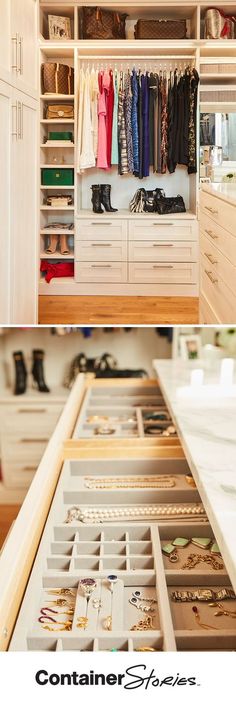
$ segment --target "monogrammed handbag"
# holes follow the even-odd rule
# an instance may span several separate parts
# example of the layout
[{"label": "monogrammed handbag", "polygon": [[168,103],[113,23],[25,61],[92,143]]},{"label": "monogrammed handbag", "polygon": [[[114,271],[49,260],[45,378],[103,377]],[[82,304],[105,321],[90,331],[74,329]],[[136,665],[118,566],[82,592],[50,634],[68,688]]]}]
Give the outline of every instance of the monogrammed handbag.
[{"label": "monogrammed handbag", "polygon": [[81,10],[81,19],[82,35],[83,39],[126,39],[125,30],[125,22],[127,14],[105,9],[98,7],[83,7]]},{"label": "monogrammed handbag", "polygon": [[47,62],[42,65],[42,83],[43,93],[52,94],[52,93],[59,94],[74,94],[74,69],[70,66],[63,64],[51,62]]},{"label": "monogrammed handbag", "polygon": [[153,20],[139,19],[135,26],[135,39],[186,39],[186,19],[170,20],[161,19],[159,20]]},{"label": "monogrammed handbag", "polygon": [[205,17],[204,38],[209,39],[233,39],[236,34],[235,26],[236,28],[236,16],[225,14],[222,10],[212,7],[207,9]]}]

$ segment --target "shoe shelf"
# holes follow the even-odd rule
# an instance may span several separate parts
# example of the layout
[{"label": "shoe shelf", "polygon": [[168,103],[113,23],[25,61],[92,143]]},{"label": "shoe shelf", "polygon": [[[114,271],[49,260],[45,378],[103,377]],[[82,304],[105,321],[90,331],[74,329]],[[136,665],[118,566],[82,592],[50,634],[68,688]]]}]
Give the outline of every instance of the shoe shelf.
[{"label": "shoe shelf", "polygon": [[[190,591],[210,589],[214,592],[231,587],[221,556],[213,557],[224,567],[218,571],[213,570],[211,564],[204,562],[204,567],[187,570],[181,567],[189,554],[190,542],[182,550],[178,548],[179,561],[172,566],[162,553],[162,546],[179,538],[209,540],[209,550],[192,545],[192,549],[206,556],[215,540],[206,516],[190,519],[166,516],[164,521],[149,519],[143,522],[133,515],[133,508],[140,502],[143,507],[151,500],[156,504],[164,505],[164,499],[174,506],[178,502],[181,506],[188,505],[188,494],[198,500],[195,489],[178,487],[165,493],[160,489],[140,493],[135,489],[99,490],[99,503],[96,503],[98,491],[85,488],[86,475],[98,479],[102,474],[119,480],[123,473],[126,477],[159,476],[159,460],[118,460],[115,455],[113,460],[99,459],[68,460],[64,462],[59,480],[10,645],[11,650],[23,650],[132,651],[145,646],[157,650],[172,651],[185,648],[191,650],[226,649],[235,647],[236,627],[235,620],[227,615],[216,618],[208,602],[197,602],[201,623],[208,623],[211,629],[203,629],[196,619],[192,608],[195,602],[174,602],[172,596],[173,591]],[[88,506],[108,508],[129,505],[132,513],[131,519],[90,524],[75,520],[66,523],[68,508],[78,504],[84,509]],[[184,477],[176,459],[166,463],[166,476]],[[48,607],[55,609],[56,624],[39,621],[41,610]],[[87,603],[81,583],[81,579],[94,579],[94,589]],[[232,614],[235,608],[233,599],[222,603]],[[111,590],[109,575],[116,575],[116,582]],[[55,602],[62,597],[67,602],[62,606]],[[129,600],[136,596],[135,604]],[[143,610],[138,605],[152,609]],[[66,594],[60,589],[68,589]],[[138,626],[145,629],[132,629]]]}]

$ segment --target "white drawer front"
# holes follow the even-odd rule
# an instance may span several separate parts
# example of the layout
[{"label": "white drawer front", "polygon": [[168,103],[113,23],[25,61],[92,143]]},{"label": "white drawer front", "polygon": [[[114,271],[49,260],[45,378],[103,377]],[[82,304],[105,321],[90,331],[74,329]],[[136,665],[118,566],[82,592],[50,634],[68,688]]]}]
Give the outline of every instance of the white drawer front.
[{"label": "white drawer front", "polygon": [[197,282],[197,264],[187,263],[159,264],[143,263],[129,263],[129,281],[133,283],[155,283],[160,284],[164,283],[175,284],[193,284]]},{"label": "white drawer front", "polygon": [[205,215],[201,210],[200,217],[200,224],[201,230],[208,239],[211,242],[231,261],[234,266],[236,266],[236,237],[235,237],[225,229],[216,223],[213,222],[208,215]]},{"label": "white drawer front", "polygon": [[81,261],[100,261],[102,257],[103,261],[122,261],[127,259],[127,245],[126,241],[118,241],[118,240],[109,242],[100,240],[96,242],[92,241],[76,241],[75,246],[75,256],[76,260]]},{"label": "white drawer front", "polygon": [[77,219],[76,234],[76,239],[83,240],[115,240],[127,240],[127,222],[124,220],[116,220],[111,218],[100,216],[97,220],[95,216],[94,219]]},{"label": "white drawer front", "polygon": [[32,461],[25,459],[23,460],[3,462],[2,467],[5,488],[15,488],[28,487],[33,479],[37,470],[40,461]]},{"label": "white drawer front", "polygon": [[63,409],[61,405],[25,404],[15,406],[11,405],[2,405],[1,410],[1,417],[2,427],[5,432],[24,433],[27,438],[33,436],[50,438],[52,432]]},{"label": "white drawer front", "polygon": [[89,282],[112,283],[122,283],[127,281],[127,264],[123,262],[118,262],[106,263],[101,261],[96,263],[85,263],[75,262],[75,280],[78,282]]},{"label": "white drawer front", "polygon": [[130,261],[144,262],[159,261],[166,261],[181,262],[190,261],[194,262],[197,261],[198,255],[198,247],[197,243],[189,241],[181,242],[166,242],[164,241],[160,242],[147,241],[143,242],[129,242],[129,257]]},{"label": "white drawer front", "polygon": [[5,435],[2,440],[1,446],[2,452],[2,456],[3,460],[10,461],[22,461],[26,460],[30,462],[39,462],[44,452],[47,445],[48,439],[46,438],[39,438],[35,437],[30,439],[26,436],[19,437],[15,435]]},{"label": "white drawer front", "polygon": [[219,320],[216,315],[209,303],[206,299],[202,292],[201,293],[199,303],[199,320],[200,324],[219,324]]},{"label": "white drawer front", "polygon": [[215,274],[214,267],[209,267],[205,265],[205,257],[201,256],[201,262],[200,279],[201,291],[208,301],[220,322],[223,323],[236,324],[236,298],[232,292],[221,278]]},{"label": "white drawer front", "polygon": [[159,219],[155,218],[151,219],[147,218],[146,222],[144,219],[135,219],[129,221],[129,241],[142,240],[162,240],[164,239],[177,241],[190,240],[197,240],[198,226],[197,221],[175,220],[175,221]]},{"label": "white drawer front", "polygon": [[233,294],[236,292],[236,267],[232,265],[228,259],[220,252],[204,234],[201,234],[201,253],[204,259],[205,268],[208,268],[214,270],[214,274],[219,275],[231,290],[232,290]]},{"label": "white drawer front", "polygon": [[211,195],[203,191],[200,195],[200,200],[201,208],[203,213],[208,215],[212,220],[220,225],[228,231],[235,235],[235,229],[236,207],[227,203],[219,198]]}]

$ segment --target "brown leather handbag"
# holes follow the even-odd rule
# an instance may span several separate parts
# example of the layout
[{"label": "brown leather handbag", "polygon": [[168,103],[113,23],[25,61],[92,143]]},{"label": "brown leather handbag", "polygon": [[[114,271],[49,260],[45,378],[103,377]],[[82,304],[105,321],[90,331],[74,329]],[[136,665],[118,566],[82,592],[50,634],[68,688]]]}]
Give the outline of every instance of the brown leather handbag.
[{"label": "brown leather handbag", "polygon": [[46,119],[74,119],[74,105],[72,104],[60,104],[56,103],[58,104],[49,104],[46,109]]},{"label": "brown leather handbag", "polygon": [[126,39],[125,30],[125,22],[128,15],[98,7],[83,7],[81,10],[81,30],[83,39]]},{"label": "brown leather handbag", "polygon": [[170,20],[161,19],[159,20],[153,20],[139,19],[135,26],[135,39],[186,39],[186,19]]},{"label": "brown leather handbag", "polygon": [[51,63],[47,62],[47,63],[42,64],[42,82],[43,94],[47,93],[52,94],[52,93],[61,94],[68,94],[70,95],[74,93],[74,69],[70,66],[58,63]]}]

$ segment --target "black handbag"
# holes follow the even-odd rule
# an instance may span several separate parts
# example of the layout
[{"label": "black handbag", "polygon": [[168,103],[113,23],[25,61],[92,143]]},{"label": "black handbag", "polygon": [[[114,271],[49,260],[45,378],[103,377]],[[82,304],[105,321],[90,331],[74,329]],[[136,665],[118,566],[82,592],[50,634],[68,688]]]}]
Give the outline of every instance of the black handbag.
[{"label": "black handbag", "polygon": [[160,215],[166,215],[179,213],[186,212],[185,204],[182,195],[178,195],[173,197],[161,197],[156,200],[156,212]]},{"label": "black handbag", "polygon": [[154,190],[144,190],[144,212],[149,212],[151,213],[156,212],[157,207],[156,203],[158,199],[165,196],[163,189],[157,188]]}]

